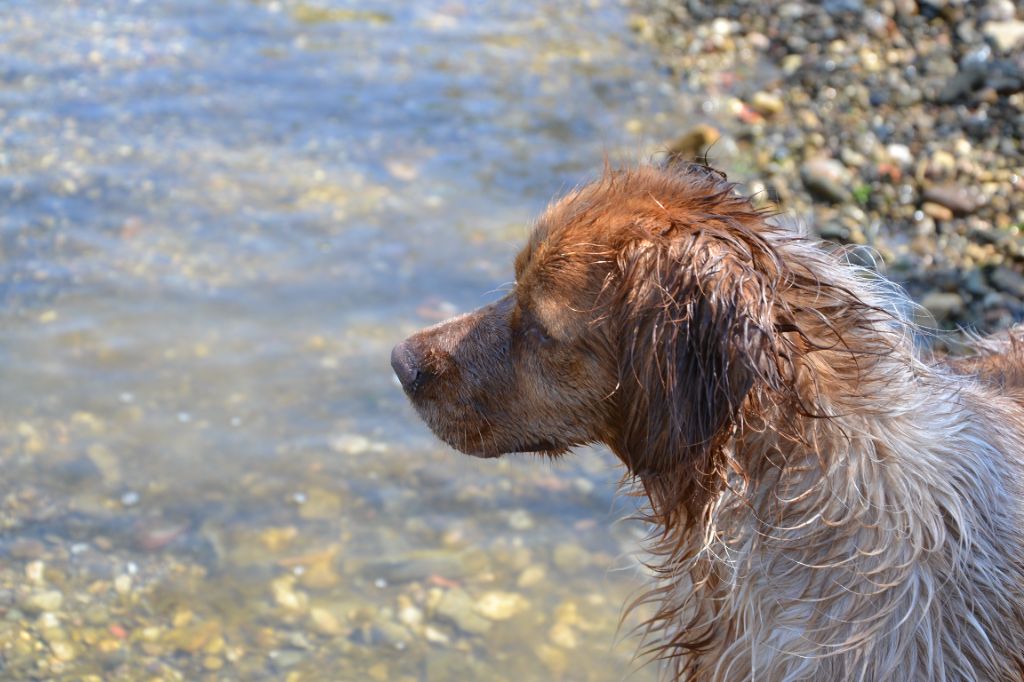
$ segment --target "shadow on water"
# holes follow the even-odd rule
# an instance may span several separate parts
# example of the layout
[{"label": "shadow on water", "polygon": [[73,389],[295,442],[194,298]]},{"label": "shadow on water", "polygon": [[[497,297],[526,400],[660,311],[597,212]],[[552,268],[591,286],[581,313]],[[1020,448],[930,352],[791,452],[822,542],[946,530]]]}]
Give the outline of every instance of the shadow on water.
[{"label": "shadow on water", "polygon": [[553,194],[596,172],[606,154],[634,160],[648,152],[647,142],[668,137],[666,113],[678,104],[644,52],[631,43],[624,10],[616,2],[378,2],[217,1],[42,3],[14,0],[0,16],[0,302],[0,463],[0,676],[12,679],[573,679],[648,679],[652,671],[633,672],[632,645],[614,637],[623,600],[642,582],[633,557],[641,527],[617,522],[630,507],[613,496],[619,474],[609,456],[591,451],[555,464],[516,459],[482,463],[462,458],[435,441],[405,402],[387,367],[389,347],[413,329],[484,301],[511,278],[511,258],[535,214]]}]

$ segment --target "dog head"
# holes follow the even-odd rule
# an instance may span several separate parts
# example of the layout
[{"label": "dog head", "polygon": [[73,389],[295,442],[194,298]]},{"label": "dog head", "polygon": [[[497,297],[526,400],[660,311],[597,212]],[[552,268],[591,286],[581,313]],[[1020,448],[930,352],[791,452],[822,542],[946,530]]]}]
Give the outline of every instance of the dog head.
[{"label": "dog head", "polygon": [[603,178],[556,201],[537,222],[528,244],[516,258],[516,286],[496,303],[421,331],[395,347],[392,366],[420,415],[440,438],[465,453],[485,457],[529,450],[557,455],[583,443],[605,442],[650,489],[668,481],[677,489],[682,471],[694,485],[720,465],[713,456],[729,435],[750,392],[777,384],[773,295],[782,275],[779,260],[765,234],[772,229],[721,174],[699,165],[674,170],[651,168],[607,172]]}]

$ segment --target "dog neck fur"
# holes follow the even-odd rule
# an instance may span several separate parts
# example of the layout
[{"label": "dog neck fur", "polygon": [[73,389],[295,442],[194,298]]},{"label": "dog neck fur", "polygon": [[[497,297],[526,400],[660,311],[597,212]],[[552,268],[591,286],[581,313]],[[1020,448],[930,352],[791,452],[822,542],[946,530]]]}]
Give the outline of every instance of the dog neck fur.
[{"label": "dog neck fur", "polygon": [[[782,263],[799,264],[774,284],[777,339],[769,346],[773,357],[751,359],[749,366],[778,363],[780,383],[753,386],[702,462],[701,489],[695,495],[692,471],[673,482],[678,471],[634,472],[651,503],[650,516],[656,527],[650,548],[656,585],[633,605],[655,610],[643,627],[647,654],[665,661],[666,672],[680,679],[1021,680],[1024,672],[1024,539],[1014,530],[1023,527],[1024,471],[1024,424],[1016,407],[982,383],[924,364],[915,348],[911,324],[904,318],[905,298],[900,292],[855,266],[781,230],[768,232]],[[640,457],[622,445],[615,448],[627,463]],[[683,489],[693,505],[671,493]],[[781,382],[794,390],[778,392]]]}]

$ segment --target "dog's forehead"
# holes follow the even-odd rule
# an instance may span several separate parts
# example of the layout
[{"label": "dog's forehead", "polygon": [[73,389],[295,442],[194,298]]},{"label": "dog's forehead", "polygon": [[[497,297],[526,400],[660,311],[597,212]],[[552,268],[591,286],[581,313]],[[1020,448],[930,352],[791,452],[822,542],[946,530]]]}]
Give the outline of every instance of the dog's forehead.
[{"label": "dog's forehead", "polygon": [[516,278],[517,296],[520,306],[531,311],[554,337],[565,339],[579,335],[588,322],[584,312],[593,306],[588,299],[591,287],[594,245],[582,243],[563,230],[552,230],[550,223],[539,221],[530,240],[516,259]]}]

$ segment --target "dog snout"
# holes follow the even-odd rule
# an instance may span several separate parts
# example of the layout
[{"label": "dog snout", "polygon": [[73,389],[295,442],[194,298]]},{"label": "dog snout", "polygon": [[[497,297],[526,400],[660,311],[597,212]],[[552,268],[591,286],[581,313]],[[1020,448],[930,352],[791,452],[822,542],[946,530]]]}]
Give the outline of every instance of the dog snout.
[{"label": "dog snout", "polygon": [[424,367],[423,359],[407,340],[400,343],[393,348],[391,355],[391,365],[404,390],[408,395],[413,396],[429,379],[432,375]]}]

